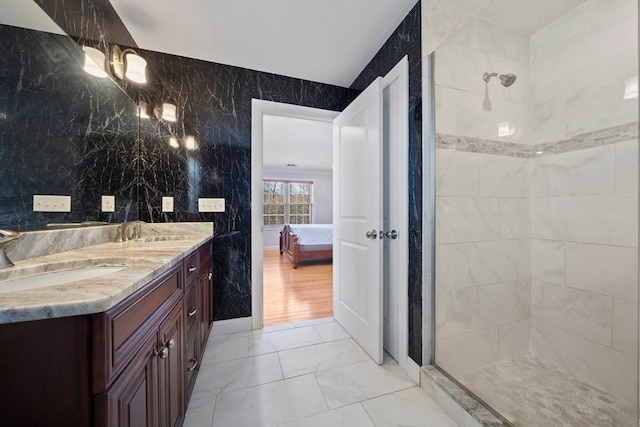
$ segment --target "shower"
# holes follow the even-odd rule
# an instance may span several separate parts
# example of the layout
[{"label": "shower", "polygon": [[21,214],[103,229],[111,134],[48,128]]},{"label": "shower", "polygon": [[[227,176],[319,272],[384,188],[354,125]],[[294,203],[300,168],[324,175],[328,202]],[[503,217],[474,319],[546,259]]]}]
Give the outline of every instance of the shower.
[{"label": "shower", "polygon": [[485,72],[483,76],[484,81],[488,83],[492,76],[493,77],[498,77],[501,83],[504,87],[509,87],[516,81],[517,77],[516,75],[508,73],[508,74],[489,73]]}]

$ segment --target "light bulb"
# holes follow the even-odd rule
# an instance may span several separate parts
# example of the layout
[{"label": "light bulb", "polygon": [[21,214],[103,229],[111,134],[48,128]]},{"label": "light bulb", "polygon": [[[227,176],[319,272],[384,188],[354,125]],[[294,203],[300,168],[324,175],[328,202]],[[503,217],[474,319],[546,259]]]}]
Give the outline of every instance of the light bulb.
[{"label": "light bulb", "polygon": [[195,150],[197,147],[196,141],[194,136],[187,136],[185,140],[185,147],[189,150]]},{"label": "light bulb", "polygon": [[85,61],[83,67],[84,71],[92,75],[100,78],[104,78],[108,76],[104,69],[105,65],[105,57],[104,53],[97,49],[85,46],[82,48],[85,53]]},{"label": "light bulb", "polygon": [[126,65],[126,69],[125,76],[130,80],[137,83],[147,83],[146,74],[146,70],[147,62],[141,57],[137,55],[132,53],[128,53],[125,57]]},{"label": "light bulb", "polygon": [[162,106],[162,119],[167,121],[170,122],[175,122],[177,121],[176,112],[176,107],[174,104],[168,103],[163,103]]}]

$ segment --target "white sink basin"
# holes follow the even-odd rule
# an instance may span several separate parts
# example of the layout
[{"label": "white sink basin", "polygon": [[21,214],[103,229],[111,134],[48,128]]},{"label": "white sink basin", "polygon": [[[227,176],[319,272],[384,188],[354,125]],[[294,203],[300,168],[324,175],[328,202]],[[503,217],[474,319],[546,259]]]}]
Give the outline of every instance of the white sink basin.
[{"label": "white sink basin", "polygon": [[126,264],[110,265],[92,265],[79,267],[66,270],[45,272],[38,274],[16,278],[10,280],[0,281],[0,294],[4,293],[28,290],[62,285],[105,275],[113,274],[128,267]]}]

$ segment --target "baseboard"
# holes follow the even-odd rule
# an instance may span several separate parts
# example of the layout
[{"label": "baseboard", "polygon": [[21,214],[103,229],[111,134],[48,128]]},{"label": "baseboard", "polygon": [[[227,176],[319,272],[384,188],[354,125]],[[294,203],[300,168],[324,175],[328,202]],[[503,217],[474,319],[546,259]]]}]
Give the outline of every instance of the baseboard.
[{"label": "baseboard", "polygon": [[279,246],[266,246],[265,245],[264,250],[278,250],[279,248]]},{"label": "baseboard", "polygon": [[248,317],[238,318],[218,321],[214,321],[212,327],[211,335],[225,335],[239,332],[248,331],[252,330],[252,317],[250,316]]}]

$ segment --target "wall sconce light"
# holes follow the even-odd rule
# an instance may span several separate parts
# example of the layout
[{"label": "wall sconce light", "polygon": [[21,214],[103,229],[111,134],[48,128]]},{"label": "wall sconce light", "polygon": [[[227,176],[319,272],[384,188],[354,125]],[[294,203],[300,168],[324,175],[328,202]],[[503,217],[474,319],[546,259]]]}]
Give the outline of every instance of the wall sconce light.
[{"label": "wall sconce light", "polygon": [[514,135],[516,131],[516,127],[515,125],[510,123],[511,122],[503,122],[498,124],[498,136],[501,137],[505,137]]},{"label": "wall sconce light", "polygon": [[185,140],[185,145],[186,149],[190,150],[194,150],[197,148],[197,144],[194,136],[187,136]]},{"label": "wall sconce light", "polygon": [[146,102],[142,101],[140,101],[138,105],[138,114],[141,119],[149,119],[150,117],[148,114],[148,106]]},{"label": "wall sconce light", "polygon": [[125,77],[133,82],[142,84],[147,82],[146,75],[146,70],[147,62],[132,49],[128,48],[123,51],[116,45],[111,45],[111,63],[114,74],[121,79]]},{"label": "wall sconce light", "polygon": [[108,76],[105,70],[105,55],[100,50],[87,46],[83,46],[83,50],[85,54],[85,59],[83,67],[84,71],[92,75],[100,78],[104,78]]},{"label": "wall sconce light", "polygon": [[163,103],[161,107],[157,107],[153,110],[157,118],[170,122],[177,122],[177,108],[174,104],[168,103]]},{"label": "wall sconce light", "polygon": [[179,144],[176,138],[174,137],[170,137],[169,140],[169,145],[174,148],[179,148]]},{"label": "wall sconce light", "polygon": [[624,99],[633,99],[638,98],[638,88],[639,90],[638,76],[635,76],[625,80]]}]

